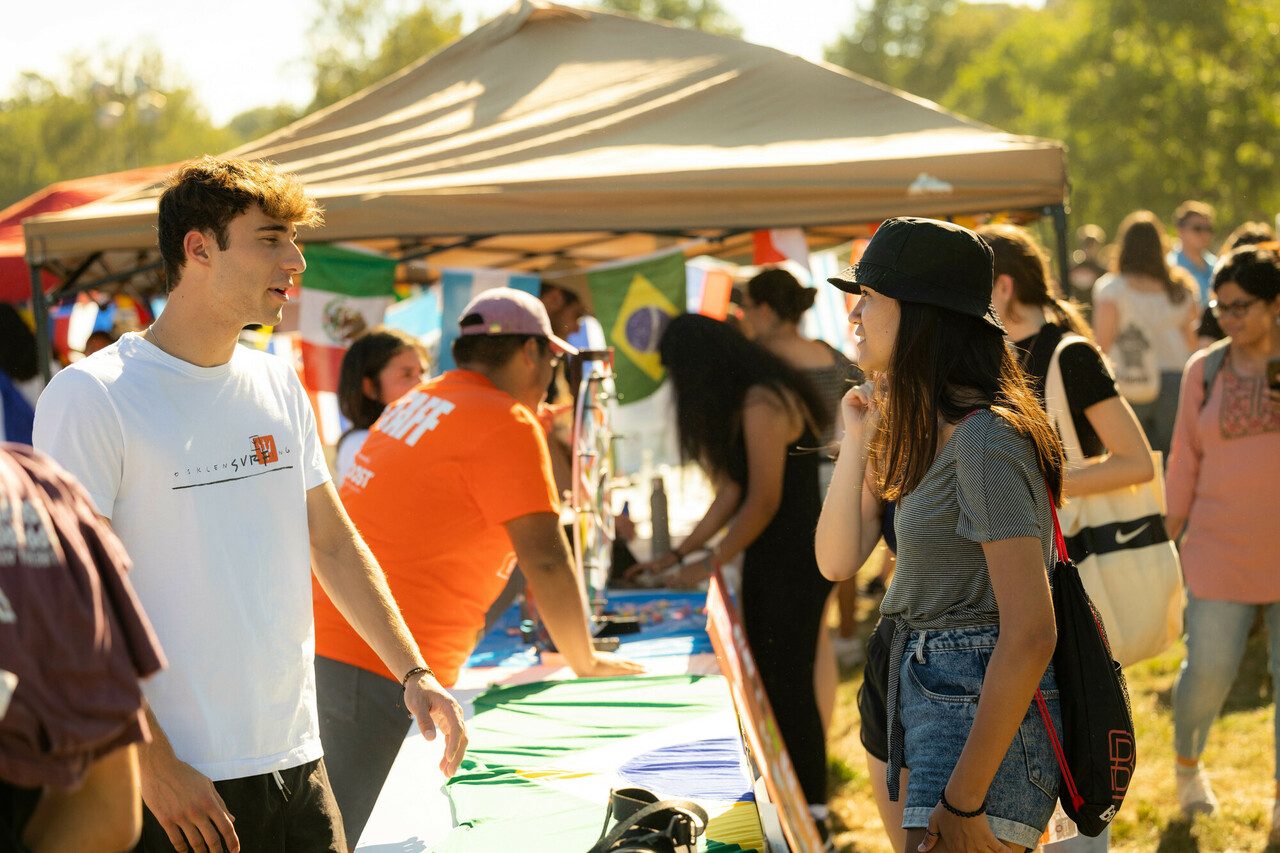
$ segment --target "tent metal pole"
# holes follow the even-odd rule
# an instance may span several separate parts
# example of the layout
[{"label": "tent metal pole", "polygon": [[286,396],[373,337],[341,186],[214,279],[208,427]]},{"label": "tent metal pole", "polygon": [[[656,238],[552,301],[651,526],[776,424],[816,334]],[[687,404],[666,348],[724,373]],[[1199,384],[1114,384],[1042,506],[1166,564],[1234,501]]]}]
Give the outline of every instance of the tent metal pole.
[{"label": "tent metal pole", "polygon": [[44,383],[48,383],[52,377],[51,364],[52,356],[48,317],[48,305],[41,280],[42,267],[38,265],[30,265],[31,291],[31,303],[36,335],[38,363]]},{"label": "tent metal pole", "polygon": [[1064,298],[1068,292],[1068,278],[1069,262],[1068,239],[1067,216],[1065,204],[1057,204],[1049,207],[1048,211],[1052,216],[1056,240],[1056,255],[1058,270],[1059,286]]},{"label": "tent metal pole", "polygon": [[57,300],[88,290],[94,289],[120,281],[126,281],[132,277],[159,269],[164,265],[161,259],[126,270],[117,272],[89,282],[73,284],[65,283],[54,292],[53,297]]},{"label": "tent metal pole", "polygon": [[65,279],[60,289],[73,287],[91,266],[101,258],[103,253],[99,251],[91,254]]}]

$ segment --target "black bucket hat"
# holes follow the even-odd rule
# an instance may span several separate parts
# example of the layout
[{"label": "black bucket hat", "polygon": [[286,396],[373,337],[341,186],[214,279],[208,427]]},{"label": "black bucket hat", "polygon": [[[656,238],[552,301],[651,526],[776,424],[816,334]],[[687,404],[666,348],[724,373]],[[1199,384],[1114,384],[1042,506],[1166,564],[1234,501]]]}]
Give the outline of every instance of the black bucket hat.
[{"label": "black bucket hat", "polygon": [[993,251],[976,232],[952,223],[916,217],[899,217],[885,220],[876,231],[859,261],[828,281],[845,292],[860,293],[862,286],[901,301],[929,304],[981,319],[1002,334],[1006,332],[992,304],[993,274]]}]

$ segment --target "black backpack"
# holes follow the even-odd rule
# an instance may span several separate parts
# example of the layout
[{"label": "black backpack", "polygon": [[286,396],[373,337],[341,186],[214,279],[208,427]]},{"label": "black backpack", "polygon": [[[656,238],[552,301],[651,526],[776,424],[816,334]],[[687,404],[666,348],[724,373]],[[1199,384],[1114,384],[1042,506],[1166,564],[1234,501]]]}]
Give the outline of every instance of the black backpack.
[{"label": "black backpack", "polygon": [[1052,595],[1057,631],[1057,643],[1053,659],[1062,716],[1062,737],[1059,741],[1042,693],[1037,689],[1035,699],[1054,747],[1062,777],[1059,797],[1064,809],[1082,834],[1095,838],[1105,830],[1121,806],[1136,765],[1136,745],[1127,686],[1120,664],[1113,659],[1102,621],[1083,586],[1076,566],[1069,559],[1051,494],[1050,503],[1055,529],[1057,560],[1052,577]]}]

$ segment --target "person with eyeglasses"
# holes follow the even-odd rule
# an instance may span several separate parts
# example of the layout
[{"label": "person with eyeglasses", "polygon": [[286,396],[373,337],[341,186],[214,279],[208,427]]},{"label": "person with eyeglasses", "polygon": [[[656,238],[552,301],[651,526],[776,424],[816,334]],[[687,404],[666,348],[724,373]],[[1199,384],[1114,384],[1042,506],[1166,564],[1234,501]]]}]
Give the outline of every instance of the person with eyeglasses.
[{"label": "person with eyeglasses", "polygon": [[[1214,311],[1229,339],[1193,356],[1186,368],[1167,479],[1168,533],[1176,540],[1181,536],[1181,560],[1188,591],[1185,618],[1187,654],[1174,687],[1173,700],[1177,790],[1180,806],[1187,815],[1215,812],[1218,802],[1200,762],[1210,729],[1234,683],[1255,617],[1261,609],[1267,623],[1270,669],[1274,694],[1280,694],[1280,577],[1274,558],[1280,551],[1280,525],[1276,525],[1274,493],[1280,478],[1280,388],[1269,380],[1268,364],[1280,359],[1280,243],[1241,247],[1221,260],[1214,274]],[[1270,840],[1280,843],[1280,774],[1278,770]],[[1225,347],[1225,357],[1206,387],[1205,370],[1217,347]],[[1280,717],[1276,718],[1276,743],[1280,745]]]},{"label": "person with eyeglasses", "polygon": [[[587,606],[559,520],[560,502],[551,470],[546,438],[536,415],[560,355],[577,351],[553,332],[544,304],[532,295],[506,287],[482,291],[463,311],[452,351],[457,368],[421,384],[389,406],[373,426],[341,488],[342,502],[384,570],[408,626],[441,683],[453,685],[484,628],[487,611],[502,592],[517,565],[537,599],[540,614],[560,652],[578,676],[600,677],[639,674],[641,666],[593,649]],[[407,731],[408,722],[398,700],[400,674],[387,670],[360,636],[350,628],[321,588],[314,594],[317,686],[321,734],[334,793],[350,839],[358,840]]]},{"label": "person with eyeglasses", "polygon": [[1175,265],[1187,271],[1195,280],[1198,286],[1200,306],[1206,307],[1209,299],[1213,271],[1218,258],[1209,251],[1215,232],[1214,221],[1215,213],[1213,207],[1202,201],[1188,200],[1178,206],[1174,213],[1174,222],[1179,239],[1167,255],[1167,262],[1171,267]]},{"label": "person with eyeglasses", "polygon": [[[1275,241],[1275,232],[1269,224],[1259,221],[1247,221],[1236,227],[1222,244],[1220,255],[1225,256],[1233,250],[1242,246]],[[1211,307],[1206,305],[1201,317],[1197,332],[1200,347],[1207,347],[1226,337]]]}]

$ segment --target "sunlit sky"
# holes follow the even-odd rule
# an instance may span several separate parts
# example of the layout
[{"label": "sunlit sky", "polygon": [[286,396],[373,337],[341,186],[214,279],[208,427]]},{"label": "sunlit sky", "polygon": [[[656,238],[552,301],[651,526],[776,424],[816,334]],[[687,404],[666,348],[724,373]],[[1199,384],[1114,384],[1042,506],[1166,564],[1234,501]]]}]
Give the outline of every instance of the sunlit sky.
[{"label": "sunlit sky", "polygon": [[[151,44],[162,50],[169,68],[193,88],[215,122],[222,123],[247,108],[277,103],[306,104],[313,93],[306,57],[308,27],[317,15],[318,0],[26,0],[6,5],[0,39],[0,95],[7,95],[20,72],[29,70],[56,77],[65,74],[71,53],[100,59]],[[849,28],[857,8],[867,6],[867,0],[721,0],[723,6],[741,25],[746,39],[815,60],[822,58],[823,47]],[[462,11],[464,33],[512,5],[513,0],[455,0],[435,5]],[[418,5],[412,0],[388,0],[394,8],[405,9]],[[1019,0],[1040,6],[1044,0]]]}]

